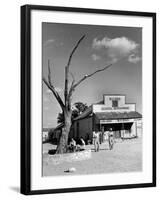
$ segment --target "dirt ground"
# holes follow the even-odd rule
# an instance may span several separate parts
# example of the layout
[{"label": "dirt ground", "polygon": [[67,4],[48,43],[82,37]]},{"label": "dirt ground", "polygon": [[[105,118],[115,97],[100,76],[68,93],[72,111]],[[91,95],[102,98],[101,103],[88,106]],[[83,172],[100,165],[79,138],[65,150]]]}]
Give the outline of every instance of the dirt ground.
[{"label": "dirt ground", "polygon": [[[88,174],[110,173],[116,173],[141,171],[142,169],[142,139],[140,138],[135,138],[137,139],[133,139],[122,141],[117,141],[114,145],[114,146],[113,150],[109,150],[108,142],[106,142],[100,145],[100,151],[98,152],[94,152],[94,146],[92,145],[88,145],[87,144],[86,149],[91,149],[91,158],[86,160],[69,162],[65,162],[55,165],[46,163],[46,159],[43,159],[43,176],[71,175]],[[43,153],[48,152],[49,149],[52,149],[56,147],[48,143],[45,144],[43,144]],[[65,171],[72,167],[73,167],[77,170],[76,171],[72,173],[66,173]]]}]

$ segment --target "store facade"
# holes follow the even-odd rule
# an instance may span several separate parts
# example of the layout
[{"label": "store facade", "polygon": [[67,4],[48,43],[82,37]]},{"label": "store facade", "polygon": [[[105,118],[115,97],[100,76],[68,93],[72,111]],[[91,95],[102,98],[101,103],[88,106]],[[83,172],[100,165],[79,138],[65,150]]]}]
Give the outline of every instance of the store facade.
[{"label": "store facade", "polygon": [[93,131],[100,131],[102,134],[102,140],[104,140],[105,136],[110,129],[111,127],[114,133],[114,137],[118,139],[119,138],[125,139],[126,138],[131,138],[140,137],[142,133],[142,126],[140,131],[139,128],[141,126],[142,122],[142,115],[136,111],[136,104],[134,103],[126,103],[126,96],[124,95],[109,95],[105,94],[104,96],[103,94],[103,101],[99,103],[91,105],[88,109],[74,120],[73,124],[71,129],[70,136],[71,137],[75,138],[77,140],[81,137],[82,137],[87,141],[92,141],[92,137]]}]

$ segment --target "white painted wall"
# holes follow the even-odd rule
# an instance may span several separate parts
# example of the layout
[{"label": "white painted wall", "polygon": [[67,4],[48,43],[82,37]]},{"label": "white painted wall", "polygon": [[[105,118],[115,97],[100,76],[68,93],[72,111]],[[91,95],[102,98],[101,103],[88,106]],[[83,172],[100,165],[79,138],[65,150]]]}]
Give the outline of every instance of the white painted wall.
[{"label": "white painted wall", "polygon": [[[127,104],[127,102],[125,102],[125,95],[104,95],[104,104],[98,104],[93,105],[93,111],[94,113],[99,112],[126,112],[135,111],[135,104]],[[114,107],[112,106],[112,102],[113,100],[117,100],[118,102],[118,107]]]},{"label": "white painted wall", "polygon": [[115,95],[116,96],[112,95],[111,96],[107,95],[104,95],[104,104],[109,107],[112,107],[112,100],[116,100],[117,98],[118,102],[118,106],[121,107],[124,105],[125,105],[126,101],[125,103],[125,96],[123,95],[124,96],[120,95],[121,96]]}]

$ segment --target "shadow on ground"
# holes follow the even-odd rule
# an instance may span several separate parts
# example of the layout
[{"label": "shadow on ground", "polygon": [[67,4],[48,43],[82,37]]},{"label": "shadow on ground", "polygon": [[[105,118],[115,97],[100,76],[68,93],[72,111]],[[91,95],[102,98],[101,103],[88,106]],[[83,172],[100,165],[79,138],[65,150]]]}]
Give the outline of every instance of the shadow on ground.
[{"label": "shadow on ground", "polygon": [[[101,151],[106,150],[111,150],[108,148],[102,148],[98,150],[100,151],[103,150]],[[90,151],[95,152],[95,149],[93,148],[90,149],[92,150]]]}]

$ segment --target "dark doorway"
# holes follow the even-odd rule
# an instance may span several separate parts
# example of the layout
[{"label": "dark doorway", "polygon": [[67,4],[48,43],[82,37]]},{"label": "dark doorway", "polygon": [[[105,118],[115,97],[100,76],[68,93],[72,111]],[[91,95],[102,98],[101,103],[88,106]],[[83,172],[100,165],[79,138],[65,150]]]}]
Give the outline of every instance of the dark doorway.
[{"label": "dark doorway", "polygon": [[121,130],[125,130],[125,132],[130,133],[132,125],[133,125],[133,122],[128,122],[130,123],[118,123],[112,124],[114,123],[110,124],[103,124],[104,130],[105,131],[109,131],[109,130],[111,127],[114,132],[114,137],[116,138],[120,138],[121,136]]}]

